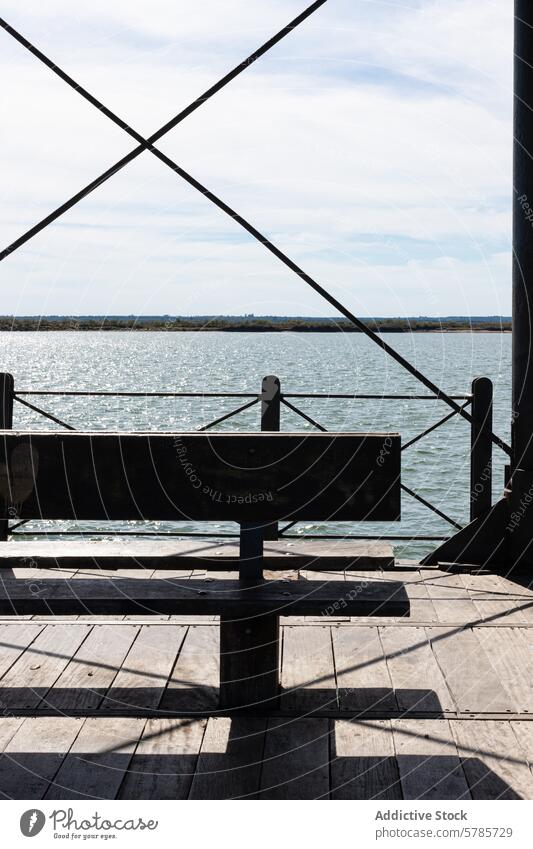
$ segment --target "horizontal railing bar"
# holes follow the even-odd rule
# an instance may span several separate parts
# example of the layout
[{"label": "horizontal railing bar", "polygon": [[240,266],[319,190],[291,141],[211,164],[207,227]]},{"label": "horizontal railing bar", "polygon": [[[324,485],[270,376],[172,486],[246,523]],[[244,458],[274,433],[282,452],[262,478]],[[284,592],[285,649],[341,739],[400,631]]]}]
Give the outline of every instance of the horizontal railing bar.
[{"label": "horizontal railing bar", "polygon": [[[155,537],[203,537],[226,538],[239,538],[239,533],[188,532],[181,531],[175,532],[113,531],[115,530],[103,531],[63,531],[59,530],[43,531],[30,531],[21,532],[17,531],[13,532],[12,536],[88,536],[132,536]],[[7,532],[11,535],[11,529]]]},{"label": "horizontal railing bar", "polygon": [[[437,401],[442,400],[439,396],[433,395],[412,395],[390,394],[358,394],[336,393],[283,393],[281,397],[288,398],[299,398],[330,399],[344,399],[349,400],[353,399],[368,400],[420,400]],[[454,400],[469,400],[472,395],[449,395]]]},{"label": "horizontal railing bar", "polygon": [[51,396],[78,396],[85,397],[89,396],[100,397],[199,397],[203,398],[207,397],[216,398],[259,398],[258,393],[206,392],[153,392],[107,391],[77,391],[55,390],[17,390],[16,396],[36,395]]},{"label": "horizontal railing bar", "polygon": [[[84,536],[132,536],[155,537],[196,537],[217,539],[222,538],[239,538],[239,533],[188,532],[131,532],[96,531],[86,532],[64,531],[38,532],[26,531],[24,532],[13,532],[12,536]],[[339,540],[369,540],[373,541],[384,540],[415,541],[436,541],[445,540],[450,537],[442,535],[427,536],[421,535],[388,535],[384,534],[376,535],[310,534],[305,535],[297,534],[284,534],[282,539],[317,539],[326,540],[330,539]]]},{"label": "horizontal railing bar", "polygon": [[[104,397],[184,397],[217,398],[253,398],[258,397],[258,393],[248,392],[174,392],[102,391],[37,390],[36,390],[17,390],[16,396],[24,396],[28,395],[57,396]],[[290,398],[364,400],[414,400],[435,401],[442,400],[437,396],[427,395],[377,394],[322,393],[321,393],[283,393],[281,397]],[[471,395],[449,395],[454,400],[470,400]]]},{"label": "horizontal railing bar", "polygon": [[282,539],[321,539],[326,540],[330,539],[341,540],[364,540],[375,541],[384,540],[415,541],[437,541],[449,539],[451,537],[438,535],[432,536],[412,535],[370,535],[366,534],[362,535],[355,535],[311,534],[311,535],[285,534]]}]

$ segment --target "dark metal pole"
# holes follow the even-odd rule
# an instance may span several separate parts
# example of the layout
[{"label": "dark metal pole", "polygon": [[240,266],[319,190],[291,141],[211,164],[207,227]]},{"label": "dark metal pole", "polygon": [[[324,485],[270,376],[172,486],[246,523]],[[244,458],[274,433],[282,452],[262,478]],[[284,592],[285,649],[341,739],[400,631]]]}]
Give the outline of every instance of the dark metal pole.
[{"label": "dark metal pole", "polygon": [[493,385],[491,379],[484,377],[473,379],[472,386],[472,398],[471,413],[472,417],[471,438],[470,508],[470,522],[482,516],[490,510],[492,502],[492,442],[491,438],[493,411]]},{"label": "dark metal pole", "polygon": [[[0,430],[12,429],[13,423],[14,383],[14,379],[12,375],[8,373],[0,373]],[[0,518],[0,540],[6,540],[8,536],[8,516],[4,518]]]},{"label": "dark metal pole", "polygon": [[[263,378],[261,394],[261,431],[280,432],[281,393],[279,377],[270,375]],[[267,540],[278,540],[278,522],[272,522],[265,526],[263,532],[263,538]]]},{"label": "dark metal pole", "polygon": [[533,277],[533,32],[533,16],[530,0],[515,0],[515,51],[514,122],[513,290],[513,412],[512,430],[513,469],[521,468],[533,469],[533,366],[532,359]]},{"label": "dark metal pole", "polygon": [[531,544],[533,537],[533,526],[530,505],[533,501],[533,365],[532,361],[533,249],[533,18],[530,0],[515,0],[514,97],[514,166],[513,189],[513,271],[512,436],[512,478],[510,503],[511,517],[508,528],[510,565],[530,567],[533,563]]}]

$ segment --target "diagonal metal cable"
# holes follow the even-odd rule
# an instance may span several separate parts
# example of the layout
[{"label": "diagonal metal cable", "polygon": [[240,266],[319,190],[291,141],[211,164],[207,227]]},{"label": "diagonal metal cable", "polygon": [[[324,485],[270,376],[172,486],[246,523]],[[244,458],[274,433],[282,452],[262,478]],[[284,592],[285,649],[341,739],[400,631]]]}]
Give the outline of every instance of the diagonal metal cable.
[{"label": "diagonal metal cable", "polygon": [[[138,147],[64,204],[28,231],[0,253],[0,261],[112,176],[146,149],[150,150],[154,155],[229,216],[329,303],[400,365],[455,411],[468,421],[472,423],[472,416],[449,395],[441,389],[387,343],[380,336],[349,310],[250,223],[167,156],[153,146],[153,142],[160,138],[220,89],[285,36],[327,0],[317,0],[282,30],[182,112],[149,138],[145,139],[71,78],[1,18],[0,25],[70,85],[126,131],[141,142]],[[512,449],[500,438],[491,432],[491,441],[510,456]]]},{"label": "diagonal metal cable", "polygon": [[71,431],[75,431],[77,429],[72,426],[64,422],[50,413],[45,411],[40,408],[21,398],[14,394],[14,400],[20,404],[26,407],[42,416],[67,429]]},{"label": "diagonal metal cable", "polygon": [[[405,443],[401,446],[401,450],[404,451],[443,425],[458,414],[456,411],[452,411],[444,417],[440,419],[425,430],[417,435],[409,441]],[[462,408],[465,408],[472,402],[469,400],[465,402]]]},{"label": "diagonal metal cable", "polygon": [[259,402],[259,398],[257,398],[223,415],[207,424],[202,426],[203,427],[198,428],[198,432],[206,431],[214,426],[227,420],[250,408],[255,405]]},{"label": "diagonal metal cable", "polygon": [[135,159],[146,150],[149,150],[174,170],[178,167],[152,145],[173,129],[284,38],[328,0],[316,0],[310,6],[250,55],[158,130],[146,139],[60,68],[4,19],[0,17],[0,27],[2,28],[78,93],[138,142],[139,146],[122,158],[55,210],[0,252],[0,261],[6,257],[63,214]]}]

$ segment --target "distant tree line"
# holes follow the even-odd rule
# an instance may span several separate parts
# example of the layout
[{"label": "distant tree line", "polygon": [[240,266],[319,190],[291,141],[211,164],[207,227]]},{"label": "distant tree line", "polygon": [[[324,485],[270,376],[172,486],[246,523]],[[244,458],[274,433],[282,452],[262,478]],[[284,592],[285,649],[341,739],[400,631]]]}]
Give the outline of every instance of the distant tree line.
[{"label": "distant tree line", "polygon": [[[247,332],[361,332],[346,319],[320,318],[315,319],[305,318],[261,317],[250,316],[236,317],[150,317],[120,316],[104,317],[94,316],[86,317],[66,316],[24,317],[2,316],[0,320],[0,331],[170,331],[193,332],[212,331]],[[511,322],[509,318],[490,317],[486,319],[477,317],[471,320],[465,317],[437,319],[424,317],[415,319],[389,318],[368,319],[365,324],[377,332],[428,332],[511,331]]]}]

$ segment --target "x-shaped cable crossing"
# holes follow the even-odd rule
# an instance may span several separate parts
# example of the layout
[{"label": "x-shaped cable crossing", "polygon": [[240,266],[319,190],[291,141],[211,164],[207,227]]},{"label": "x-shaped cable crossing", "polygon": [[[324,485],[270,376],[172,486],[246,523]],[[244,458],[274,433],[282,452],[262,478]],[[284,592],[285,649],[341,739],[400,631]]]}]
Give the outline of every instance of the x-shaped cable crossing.
[{"label": "x-shaped cable crossing", "polygon": [[[0,17],[0,26],[10,35],[79,94],[124,131],[138,142],[138,146],[122,158],[0,252],[0,261],[7,257],[138,157],[143,151],[148,151],[230,217],[287,267],[291,270],[394,360],[449,406],[456,413],[472,423],[472,416],[448,394],[421,372],[364,322],[356,316],[253,225],[167,155],[155,147],[156,142],[173,129],[289,34],[328,1],[316,0],[283,28],[159,129],[146,138],[95,97],[4,20]],[[511,448],[499,437],[491,432],[492,442],[506,453],[511,455]]]}]

